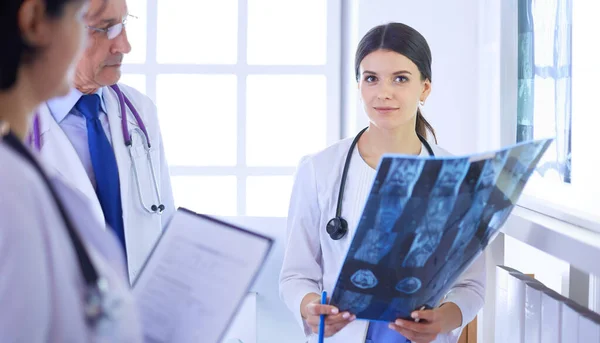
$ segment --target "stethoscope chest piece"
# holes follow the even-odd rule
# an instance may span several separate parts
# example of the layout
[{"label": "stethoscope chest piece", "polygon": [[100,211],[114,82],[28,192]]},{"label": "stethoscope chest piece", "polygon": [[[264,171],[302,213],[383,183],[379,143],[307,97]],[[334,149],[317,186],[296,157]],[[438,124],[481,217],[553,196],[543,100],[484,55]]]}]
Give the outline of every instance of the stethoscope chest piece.
[{"label": "stethoscope chest piece", "polygon": [[326,230],[327,232],[333,240],[339,240],[344,237],[347,233],[348,229],[348,225],[346,220],[340,217],[335,217],[330,220],[327,224]]},{"label": "stethoscope chest piece", "polygon": [[85,313],[87,320],[88,324],[93,327],[97,326],[98,322],[107,315],[104,302],[105,301],[105,297],[108,292],[108,284],[105,279],[101,278],[97,281],[96,287],[89,287],[87,291],[86,297],[85,308]]},{"label": "stethoscope chest piece", "polygon": [[96,332],[102,336],[110,336],[114,335],[116,329],[115,324],[123,315],[123,300],[117,295],[109,290],[108,282],[104,278],[100,278],[97,283],[96,287],[88,287],[85,309],[85,313],[88,325],[96,330]]}]

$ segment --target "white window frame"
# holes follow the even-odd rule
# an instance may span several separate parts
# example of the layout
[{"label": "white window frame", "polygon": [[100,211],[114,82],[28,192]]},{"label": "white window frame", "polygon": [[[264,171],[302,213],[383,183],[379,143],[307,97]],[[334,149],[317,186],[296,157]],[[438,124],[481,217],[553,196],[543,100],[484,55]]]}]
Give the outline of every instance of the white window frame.
[{"label": "white window frame", "polygon": [[[237,63],[230,65],[204,64],[158,64],[157,59],[158,0],[146,0],[146,12],[138,15],[146,17],[146,56],[145,63],[123,64],[123,74],[145,74],[146,94],[156,103],[157,79],[158,74],[232,74],[237,76],[237,160],[235,166],[215,166],[197,167],[170,165],[171,177],[184,176],[235,176],[237,180],[237,216],[247,216],[246,195],[246,182],[248,176],[291,176],[295,171],[295,167],[251,167],[246,164],[246,76],[255,74],[268,75],[325,75],[327,85],[327,95],[326,146],[333,144],[341,138],[342,116],[340,112],[341,104],[341,48],[342,0],[327,0],[327,39],[326,61],[324,65],[247,65],[247,52],[248,0],[238,0],[238,30]],[[310,132],[306,132],[306,138],[310,138]],[[158,112],[160,117],[161,110],[159,107]]]}]

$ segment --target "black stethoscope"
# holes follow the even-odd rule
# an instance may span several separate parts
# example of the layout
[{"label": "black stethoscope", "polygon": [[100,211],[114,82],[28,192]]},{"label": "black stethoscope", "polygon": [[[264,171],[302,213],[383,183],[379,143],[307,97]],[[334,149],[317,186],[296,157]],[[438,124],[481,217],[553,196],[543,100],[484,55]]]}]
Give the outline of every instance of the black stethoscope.
[{"label": "black stethoscope", "polygon": [[90,257],[85,248],[83,243],[69,217],[60,199],[53,188],[49,179],[38,163],[20,140],[9,131],[4,135],[0,131],[0,141],[3,141],[19,155],[31,164],[41,176],[44,182],[48,188],[59,210],[61,216],[65,224],[78,260],[79,266],[85,280],[87,291],[85,299],[85,310],[86,321],[91,327],[95,327],[107,314],[105,310],[104,301],[105,297],[108,292],[108,283],[105,278],[100,277],[96,269],[93,265]]},{"label": "black stethoscope", "polygon": [[[357,134],[350,146],[345,162],[342,175],[337,203],[336,214],[335,218],[333,218],[327,223],[326,230],[327,232],[333,240],[339,240],[347,234],[348,228],[347,221],[341,217],[342,203],[343,195],[348,171],[352,155],[358,141],[362,135],[368,128],[367,126]],[[430,156],[435,156],[435,155],[430,145],[424,137],[417,133],[419,139],[427,150]]]}]

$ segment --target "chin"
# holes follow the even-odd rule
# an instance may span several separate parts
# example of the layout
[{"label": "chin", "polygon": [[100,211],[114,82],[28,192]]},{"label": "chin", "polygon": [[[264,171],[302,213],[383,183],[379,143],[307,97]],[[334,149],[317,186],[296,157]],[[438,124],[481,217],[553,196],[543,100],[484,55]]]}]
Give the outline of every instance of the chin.
[{"label": "chin", "polygon": [[388,119],[374,118],[376,119],[371,119],[371,121],[372,125],[373,125],[379,129],[387,131],[393,131],[403,126],[406,122],[392,119]]},{"label": "chin", "polygon": [[115,67],[105,67],[101,73],[97,78],[100,84],[104,86],[108,86],[116,84],[119,80],[121,76],[121,71],[119,66],[119,68]]},{"label": "chin", "polygon": [[407,125],[415,125],[414,116],[410,117],[400,116],[381,116],[377,114],[369,116],[369,118],[371,123],[376,127],[382,130],[389,131],[394,131],[401,128],[405,127]]}]

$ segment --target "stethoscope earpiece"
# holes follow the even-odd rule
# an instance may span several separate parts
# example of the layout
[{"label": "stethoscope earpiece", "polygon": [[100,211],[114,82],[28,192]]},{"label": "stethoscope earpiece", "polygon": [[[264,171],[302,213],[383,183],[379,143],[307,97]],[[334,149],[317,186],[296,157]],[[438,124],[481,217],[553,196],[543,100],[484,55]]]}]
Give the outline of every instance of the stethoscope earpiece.
[{"label": "stethoscope earpiece", "polygon": [[158,205],[160,206],[154,205],[151,206],[151,210],[156,213],[162,213],[164,211],[165,207],[163,204]]}]

